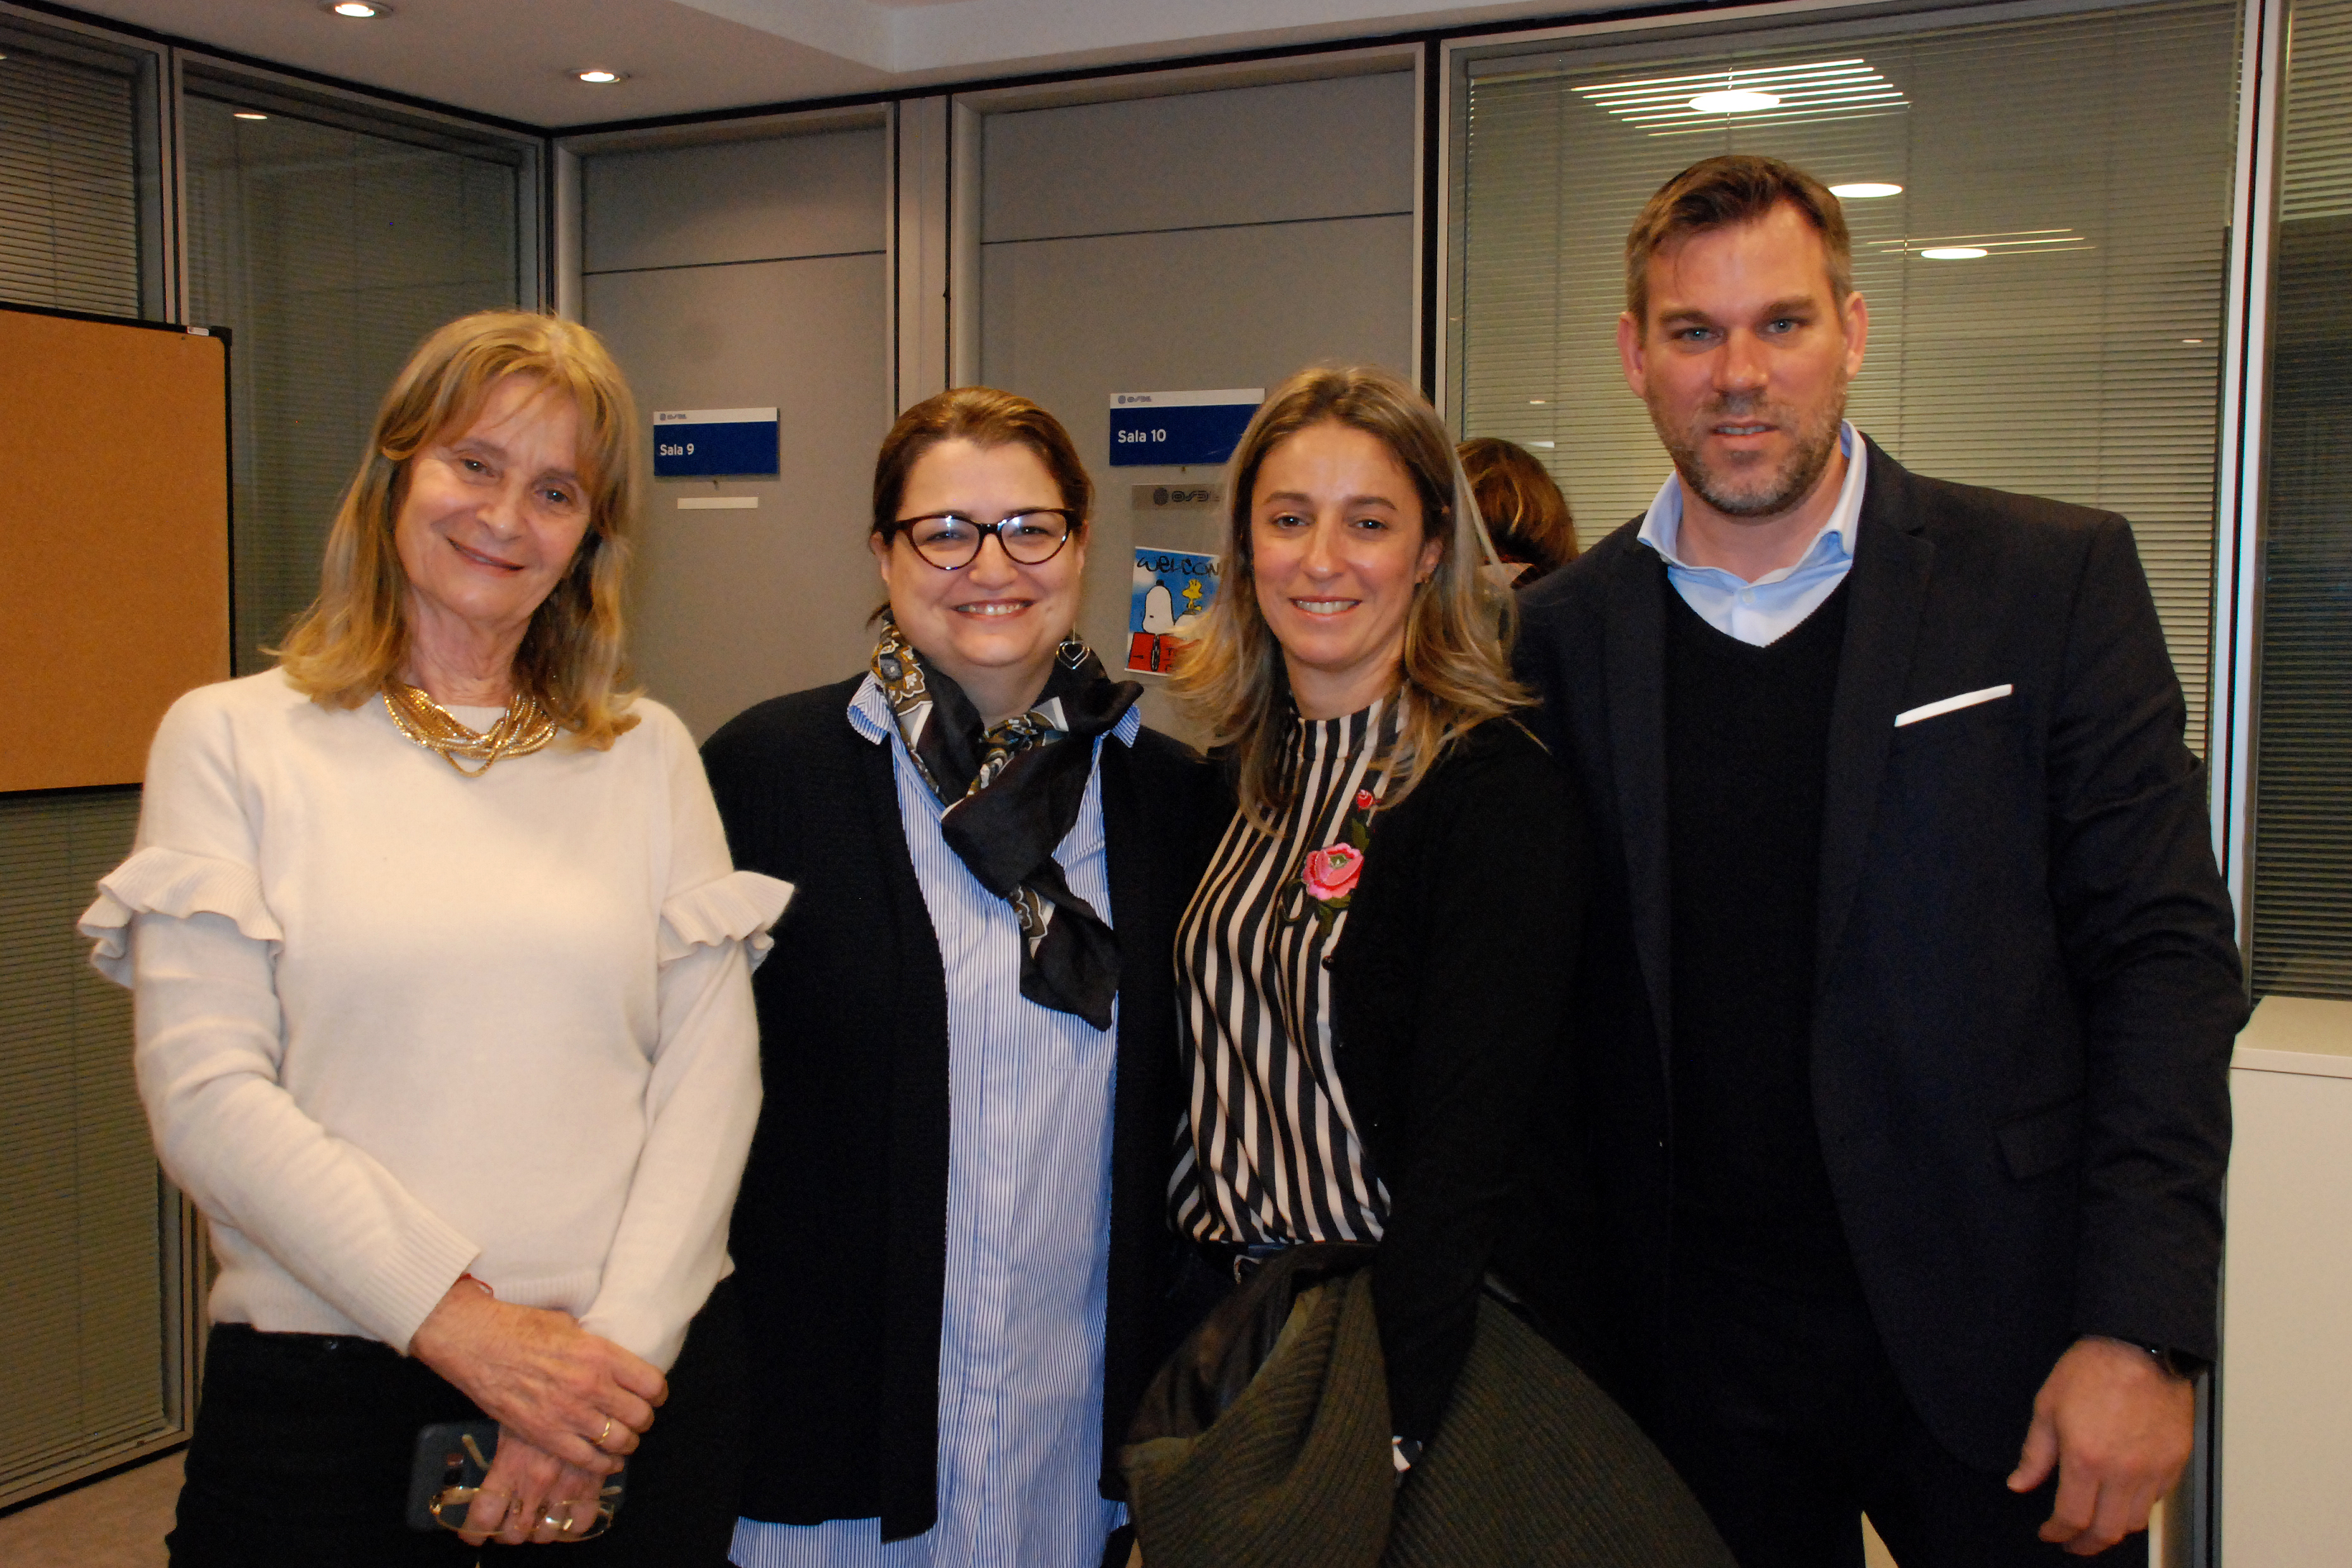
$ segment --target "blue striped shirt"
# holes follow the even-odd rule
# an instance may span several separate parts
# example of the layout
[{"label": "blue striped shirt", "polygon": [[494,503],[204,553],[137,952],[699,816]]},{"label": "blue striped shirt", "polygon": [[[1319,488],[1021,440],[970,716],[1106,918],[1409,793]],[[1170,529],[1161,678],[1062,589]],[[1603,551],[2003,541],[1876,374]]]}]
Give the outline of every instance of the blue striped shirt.
[{"label": "blue striped shirt", "polygon": [[[938,1522],[926,1534],[884,1545],[874,1518],[799,1526],[739,1520],[730,1556],[744,1568],[1097,1568],[1108,1534],[1124,1521],[1124,1509],[1098,1496],[1116,1034],[1031,1002],[1018,993],[1022,938],[1013,907],[981,886],[941,837],[940,804],[913,768],[880,687],[869,675],[850,704],[849,723],[871,742],[892,746],[898,801],[910,855],[946,970],[950,1081],[950,1155],[939,1399]],[[1071,889],[1112,922],[1097,768],[1090,777],[1077,820],[1055,853]],[[1112,735],[1132,746],[1141,716],[1131,708]]]}]

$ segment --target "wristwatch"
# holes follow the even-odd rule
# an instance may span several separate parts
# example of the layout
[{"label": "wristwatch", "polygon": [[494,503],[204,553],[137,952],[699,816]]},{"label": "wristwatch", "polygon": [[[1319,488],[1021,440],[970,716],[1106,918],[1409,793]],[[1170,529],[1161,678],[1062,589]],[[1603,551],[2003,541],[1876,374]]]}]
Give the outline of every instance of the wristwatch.
[{"label": "wristwatch", "polygon": [[2184,1380],[2193,1379],[2207,1364],[2203,1359],[2177,1352],[2167,1346],[2129,1342],[2152,1357],[2168,1376]]}]

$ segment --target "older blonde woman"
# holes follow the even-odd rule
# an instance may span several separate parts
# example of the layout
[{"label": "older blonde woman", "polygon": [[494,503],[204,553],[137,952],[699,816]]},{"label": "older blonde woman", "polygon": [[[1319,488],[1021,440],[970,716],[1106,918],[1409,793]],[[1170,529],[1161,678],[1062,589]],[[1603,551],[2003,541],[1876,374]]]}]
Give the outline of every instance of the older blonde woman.
[{"label": "older blonde woman", "polygon": [[[466,1562],[487,1536],[514,1546],[604,1534],[606,1478],[626,1462],[625,1514],[580,1561],[721,1561],[740,1446],[740,1329],[724,1289],[726,1221],[759,1107],[749,968],[790,888],[735,871],[689,737],[671,713],[626,691],[619,597],[640,486],[642,437],[626,385],[593,333],[552,318],[503,311],[457,319],[425,340],[393,385],[330,537],[320,593],[267,673],[190,692],[166,716],[152,751],[137,847],[82,919],[102,970],[137,992],[137,1072],[164,1168],[208,1216],[218,1260],[205,1388],[170,1548],[174,1563]],[[488,1416],[499,1424],[488,1474],[453,1532],[412,1533],[403,1519],[422,1427]]]},{"label": "older blonde woman", "polygon": [[1470,1343],[1480,1289],[1513,1186],[1526,1109],[1562,1037],[1585,852],[1581,813],[1564,775],[1510,713],[1526,700],[1506,665],[1506,601],[1483,570],[1492,561],[1443,425],[1421,396],[1385,371],[1304,371],[1274,392],[1244,434],[1229,468],[1224,586],[1177,679],[1230,765],[1238,806],[1178,930],[1182,1040],[1191,1063],[1190,1141],[1171,1186],[1175,1222],[1225,1281],[1283,1248],[1309,1241],[1370,1243],[1397,1469],[1406,1471],[1438,1430]]}]

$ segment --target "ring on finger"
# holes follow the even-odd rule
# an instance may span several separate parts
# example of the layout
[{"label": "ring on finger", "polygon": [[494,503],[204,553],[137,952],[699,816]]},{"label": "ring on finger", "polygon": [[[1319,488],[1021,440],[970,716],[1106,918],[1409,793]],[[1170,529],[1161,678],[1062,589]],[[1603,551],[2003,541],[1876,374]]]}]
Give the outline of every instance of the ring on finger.
[{"label": "ring on finger", "polygon": [[605,1414],[603,1427],[597,1436],[592,1439],[592,1445],[601,1450],[604,1449],[613,1429],[614,1422],[610,1414]]}]

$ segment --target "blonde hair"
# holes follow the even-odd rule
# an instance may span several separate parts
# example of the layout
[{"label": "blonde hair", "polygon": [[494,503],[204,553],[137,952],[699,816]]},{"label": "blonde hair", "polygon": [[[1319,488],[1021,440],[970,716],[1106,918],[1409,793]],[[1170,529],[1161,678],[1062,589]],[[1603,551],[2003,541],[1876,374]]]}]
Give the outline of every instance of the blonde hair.
[{"label": "blonde hair", "polygon": [[395,528],[415,457],[431,442],[469,426],[499,381],[518,375],[572,402],[579,417],[578,466],[591,517],[581,546],[562,579],[534,612],[515,659],[515,678],[579,744],[602,750],[635,724],[625,653],[622,599],[643,486],[643,442],[632,393],[601,340],[584,326],[547,315],[501,309],[467,315],[439,328],[418,347],[388,392],[376,415],[369,452],[343,495],[326,544],[320,592],[273,652],[292,685],[322,705],[356,707],[375,695],[408,655],[407,579],[396,549]]},{"label": "blonde hair", "polygon": [[1274,813],[1287,803],[1286,738],[1296,721],[1282,651],[1256,601],[1253,567],[1252,502],[1258,471],[1272,450],[1304,429],[1329,422],[1361,431],[1381,440],[1412,477],[1422,506],[1423,538],[1440,538],[1443,549],[1432,577],[1417,588],[1407,613],[1402,659],[1402,729],[1389,768],[1388,805],[1403,800],[1454,740],[1530,700],[1510,674],[1507,659],[1513,601],[1482,571],[1495,558],[1452,444],[1436,413],[1418,392],[1390,372],[1370,366],[1303,370],[1274,391],[1243,434],[1227,469],[1223,584],[1206,616],[1204,631],[1176,666],[1173,688],[1211,731],[1212,745],[1235,759],[1240,809],[1255,828],[1270,832]]}]

